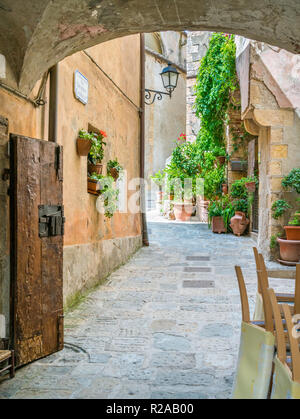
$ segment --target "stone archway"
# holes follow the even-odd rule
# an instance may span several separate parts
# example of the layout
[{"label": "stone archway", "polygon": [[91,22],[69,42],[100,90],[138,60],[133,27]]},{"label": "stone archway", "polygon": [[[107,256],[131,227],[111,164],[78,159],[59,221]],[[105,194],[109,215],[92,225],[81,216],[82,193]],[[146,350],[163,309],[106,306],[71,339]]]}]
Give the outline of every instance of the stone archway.
[{"label": "stone archway", "polygon": [[6,83],[16,86],[27,94],[46,70],[65,57],[83,49],[117,37],[140,32],[180,29],[225,31],[272,44],[296,53],[300,51],[300,28],[299,23],[300,3],[294,0],[227,0],[220,2],[216,0],[67,0],[29,0],[25,2],[21,0],[0,0],[0,53],[5,56],[7,65]]}]

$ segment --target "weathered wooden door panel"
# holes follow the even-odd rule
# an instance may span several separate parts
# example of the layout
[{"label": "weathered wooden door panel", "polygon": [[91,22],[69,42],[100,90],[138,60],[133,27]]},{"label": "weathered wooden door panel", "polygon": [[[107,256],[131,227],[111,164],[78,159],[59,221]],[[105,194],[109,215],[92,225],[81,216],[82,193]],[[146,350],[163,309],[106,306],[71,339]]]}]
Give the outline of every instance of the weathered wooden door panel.
[{"label": "weathered wooden door panel", "polygon": [[17,365],[22,365],[62,349],[63,345],[63,281],[62,274],[63,252],[63,236],[59,235],[40,237],[39,223],[41,219],[39,215],[39,207],[43,205],[62,206],[63,201],[62,192],[62,148],[53,143],[19,136],[11,135],[10,141],[11,159],[11,186],[10,190],[11,202],[11,287],[12,328],[13,345],[16,352]]}]

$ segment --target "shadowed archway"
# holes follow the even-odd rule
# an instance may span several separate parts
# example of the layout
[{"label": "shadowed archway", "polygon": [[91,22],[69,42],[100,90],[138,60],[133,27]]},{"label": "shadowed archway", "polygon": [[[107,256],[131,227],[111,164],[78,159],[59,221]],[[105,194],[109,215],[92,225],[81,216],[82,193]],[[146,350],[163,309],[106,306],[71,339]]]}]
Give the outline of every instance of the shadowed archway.
[{"label": "shadowed archway", "polygon": [[6,59],[8,76],[6,82],[11,85],[16,85],[27,94],[46,70],[67,56],[81,50],[114,38],[140,32],[148,32],[179,29],[223,31],[242,35],[246,37],[269,43],[296,53],[300,53],[300,2],[292,0],[222,0],[156,0],[25,0],[0,0],[0,52]]}]

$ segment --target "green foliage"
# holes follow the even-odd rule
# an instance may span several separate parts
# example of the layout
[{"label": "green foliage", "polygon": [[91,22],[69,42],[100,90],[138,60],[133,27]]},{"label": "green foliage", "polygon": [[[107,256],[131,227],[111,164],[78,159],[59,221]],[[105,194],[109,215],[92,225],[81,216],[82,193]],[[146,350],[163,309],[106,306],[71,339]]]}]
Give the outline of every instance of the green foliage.
[{"label": "green foliage", "polygon": [[241,198],[243,199],[237,199],[233,201],[233,207],[234,211],[241,212],[245,213],[246,215],[247,216],[249,212],[249,206],[248,199]]},{"label": "green foliage", "polygon": [[102,201],[104,205],[104,215],[109,218],[112,218],[114,214],[118,208],[118,200],[119,190],[115,188],[114,180],[112,176],[108,176],[100,175],[93,173],[90,179],[98,180],[100,184],[100,196]]},{"label": "green foliage", "polygon": [[104,147],[107,143],[103,141],[104,135],[105,137],[104,132],[100,132],[102,133],[92,133],[92,146],[90,152],[88,156],[88,160],[93,164],[96,164],[101,162],[104,156]]},{"label": "green foliage", "polygon": [[231,197],[233,198],[248,199],[248,191],[245,185],[246,182],[245,181],[246,178],[242,178],[242,179],[235,181],[231,186]]},{"label": "green foliage", "polygon": [[165,171],[163,170],[158,170],[158,172],[154,174],[156,175],[150,176],[151,178],[157,186],[161,189],[163,185],[165,177]]},{"label": "green foliage", "polygon": [[300,168],[296,168],[292,170],[291,171],[282,181],[282,184],[284,188],[290,188],[292,189],[299,194],[300,194]]},{"label": "green foliage", "polygon": [[196,101],[195,106],[197,115],[201,120],[201,126],[196,143],[198,157],[201,177],[204,179],[204,192],[206,199],[211,199],[217,195],[221,195],[221,186],[225,177],[225,165],[215,164],[216,156],[226,156],[225,138],[224,125],[227,119],[227,114],[228,108],[232,100],[232,93],[238,87],[235,65],[235,54],[236,50],[234,37],[226,37],[222,34],[217,33],[212,36],[207,52],[201,62],[197,77],[197,81],[195,89],[196,93]]},{"label": "green foliage", "polygon": [[80,130],[79,133],[79,138],[87,140],[93,140],[94,136],[94,133],[89,133],[88,131],[84,130]]},{"label": "green foliage", "polygon": [[298,212],[296,212],[293,216],[292,220],[289,223],[290,226],[300,226],[300,213]]},{"label": "green foliage", "polygon": [[281,199],[276,201],[275,201],[272,206],[273,218],[277,220],[280,217],[289,209],[292,208],[285,200]]}]

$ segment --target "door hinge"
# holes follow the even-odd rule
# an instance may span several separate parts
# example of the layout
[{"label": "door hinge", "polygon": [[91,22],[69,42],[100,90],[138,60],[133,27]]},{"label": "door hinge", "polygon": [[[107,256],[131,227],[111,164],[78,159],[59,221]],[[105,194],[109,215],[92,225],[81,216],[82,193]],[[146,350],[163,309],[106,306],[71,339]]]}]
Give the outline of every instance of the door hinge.
[{"label": "door hinge", "polygon": [[65,222],[64,211],[64,207],[61,205],[53,206],[55,205],[41,205],[38,207],[39,213],[39,237],[43,237],[60,236],[64,235],[64,226]]}]

